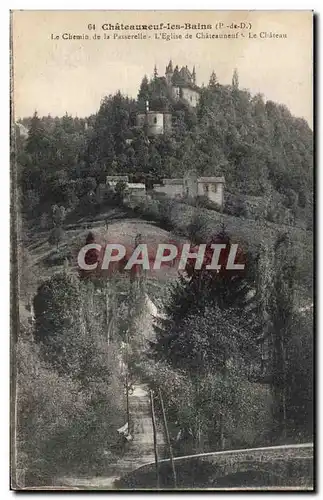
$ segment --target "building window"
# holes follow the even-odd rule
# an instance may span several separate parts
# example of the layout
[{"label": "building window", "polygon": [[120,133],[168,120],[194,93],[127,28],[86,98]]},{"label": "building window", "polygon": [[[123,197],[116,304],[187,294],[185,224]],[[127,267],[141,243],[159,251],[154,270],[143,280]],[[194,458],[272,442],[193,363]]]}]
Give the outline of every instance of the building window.
[{"label": "building window", "polygon": [[153,120],[154,124],[158,123],[157,122],[157,117],[155,116]]},{"label": "building window", "polygon": [[203,189],[204,187],[204,193],[206,196],[209,192],[209,185],[208,184],[204,184]]}]

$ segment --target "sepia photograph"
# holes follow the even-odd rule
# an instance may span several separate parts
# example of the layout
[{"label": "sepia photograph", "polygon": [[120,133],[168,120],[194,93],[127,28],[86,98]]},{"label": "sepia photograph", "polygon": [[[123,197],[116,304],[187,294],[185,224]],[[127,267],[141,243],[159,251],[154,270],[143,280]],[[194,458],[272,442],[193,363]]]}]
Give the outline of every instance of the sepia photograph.
[{"label": "sepia photograph", "polygon": [[314,244],[315,214],[313,131],[313,46],[314,18],[312,10],[248,11],[12,10],[10,14],[10,163],[11,198],[10,473],[10,489],[22,491],[280,491],[315,491],[314,368]]}]

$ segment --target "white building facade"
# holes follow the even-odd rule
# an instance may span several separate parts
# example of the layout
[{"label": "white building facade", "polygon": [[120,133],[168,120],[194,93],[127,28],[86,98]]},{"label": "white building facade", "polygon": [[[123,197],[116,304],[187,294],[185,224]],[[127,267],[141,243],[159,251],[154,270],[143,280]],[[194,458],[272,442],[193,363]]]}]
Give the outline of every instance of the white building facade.
[{"label": "white building facade", "polygon": [[188,171],[183,178],[163,179],[163,185],[154,185],[153,191],[160,193],[163,193],[172,198],[183,198],[188,197],[192,198],[201,197],[206,197],[213,203],[222,208],[224,204],[224,193],[225,179],[223,176],[217,177],[214,176],[210,177],[198,177],[195,171]]}]

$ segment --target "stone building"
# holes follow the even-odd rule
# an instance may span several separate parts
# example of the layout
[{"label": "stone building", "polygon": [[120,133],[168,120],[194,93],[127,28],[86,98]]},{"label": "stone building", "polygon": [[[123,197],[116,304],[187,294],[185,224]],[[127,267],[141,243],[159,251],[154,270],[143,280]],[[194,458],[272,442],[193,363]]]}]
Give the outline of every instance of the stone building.
[{"label": "stone building", "polygon": [[109,175],[107,176],[106,177],[106,183],[108,184],[115,185],[116,183],[121,181],[126,183],[129,182],[129,178],[128,175]]},{"label": "stone building", "polygon": [[213,177],[198,177],[195,171],[188,171],[183,178],[163,179],[163,185],[154,185],[153,191],[157,193],[163,193],[168,196],[174,198],[181,198],[188,197],[195,198],[199,196],[204,196],[217,205],[222,208],[224,204],[224,192],[225,180],[223,176],[219,177],[211,176]]},{"label": "stone building", "polygon": [[153,190],[158,193],[163,193],[171,197],[183,197],[183,179],[181,178],[168,178],[170,179],[165,178],[162,185],[158,184],[153,185]]},{"label": "stone building", "polygon": [[[184,99],[191,107],[196,107],[199,101],[200,95],[200,90],[196,83],[196,72],[194,66],[192,72],[185,65],[180,70],[177,64],[174,69],[171,59],[166,67],[165,76],[158,77],[156,66],[154,80],[159,82],[164,90],[161,91],[161,96],[165,96],[168,92],[175,100]],[[137,114],[137,127],[143,128],[146,125],[147,136],[154,136],[163,135],[171,131],[172,127],[172,113],[165,111],[155,110],[153,111],[149,109],[149,102],[146,100],[146,111]],[[165,94],[165,87],[167,91]]]},{"label": "stone building", "polygon": [[15,124],[15,129],[17,136],[22,137],[20,138],[26,139],[28,138],[29,132],[27,128],[22,124],[18,122],[16,123]]},{"label": "stone building", "polygon": [[99,184],[97,191],[97,197],[101,199],[115,191],[118,182],[123,182],[125,185],[125,192],[124,194],[126,198],[142,198],[147,196],[145,183],[135,183],[129,182],[129,177],[126,175],[110,175],[106,177],[106,184]]},{"label": "stone building", "polygon": [[175,99],[179,99],[181,98],[187,101],[190,106],[196,107],[199,101],[200,94],[198,86],[196,84],[196,76],[195,65],[191,73],[187,66],[181,68],[180,70],[177,64],[173,70],[173,65],[171,59],[166,68],[165,76],[167,85],[171,88],[172,94]]},{"label": "stone building", "polygon": [[147,136],[153,136],[162,135],[167,133],[171,131],[172,125],[172,117],[171,113],[166,112],[152,111],[149,110],[149,105],[148,100],[146,104],[146,109],[145,113],[137,113],[137,126],[142,128],[146,126],[147,128]]},{"label": "stone building", "polygon": [[208,177],[198,177],[195,171],[188,171],[185,175],[183,181],[183,190],[184,196],[192,197],[194,198],[198,196],[205,196],[211,201],[221,207],[223,207],[224,203],[224,192],[225,180],[223,176],[219,177],[214,176]]},{"label": "stone building", "polygon": [[127,183],[126,186],[126,194],[131,198],[139,198],[146,197],[146,187],[144,183]]}]

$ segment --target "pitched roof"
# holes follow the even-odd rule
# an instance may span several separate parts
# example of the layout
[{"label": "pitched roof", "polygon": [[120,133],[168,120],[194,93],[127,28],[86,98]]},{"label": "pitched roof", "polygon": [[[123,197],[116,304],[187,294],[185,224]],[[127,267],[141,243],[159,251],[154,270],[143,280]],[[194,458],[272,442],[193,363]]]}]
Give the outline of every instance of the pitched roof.
[{"label": "pitched roof", "polygon": [[183,179],[181,178],[164,178],[163,181],[164,185],[182,185],[183,183]]},{"label": "pitched roof", "polygon": [[224,176],[219,177],[215,177],[214,176],[210,177],[199,177],[197,178],[197,182],[204,183],[225,183],[225,179]]},{"label": "pitched roof", "polygon": [[192,80],[192,75],[187,66],[185,67],[183,66],[180,71],[179,74],[179,75],[185,82],[190,83]]},{"label": "pitched roof", "polygon": [[133,189],[144,189],[146,188],[145,184],[141,183],[128,183],[127,186],[128,188]]},{"label": "pitched roof", "polygon": [[106,177],[106,182],[115,181],[122,181],[127,182],[129,181],[129,177],[126,175],[109,175],[107,176]]},{"label": "pitched roof", "polygon": [[172,84],[175,86],[190,88],[194,90],[198,89],[193,80],[193,76],[187,66],[185,67],[183,66],[179,71],[176,67],[172,78]]}]

